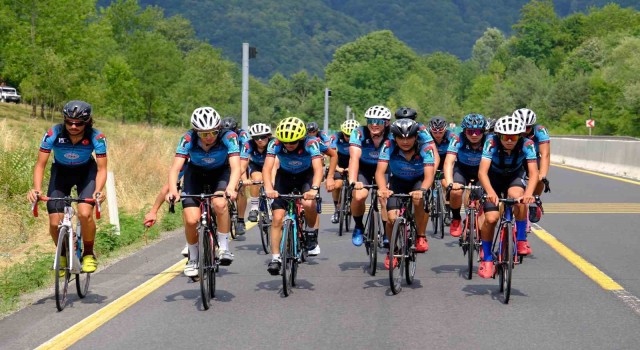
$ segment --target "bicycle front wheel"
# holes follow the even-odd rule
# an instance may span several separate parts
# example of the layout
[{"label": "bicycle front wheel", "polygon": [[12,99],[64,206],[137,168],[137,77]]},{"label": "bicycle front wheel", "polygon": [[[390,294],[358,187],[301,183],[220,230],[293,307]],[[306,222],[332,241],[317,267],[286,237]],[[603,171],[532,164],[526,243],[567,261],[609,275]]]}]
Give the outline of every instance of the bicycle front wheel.
[{"label": "bicycle front wheel", "polygon": [[438,229],[440,233],[440,236],[443,240],[444,236],[444,228],[445,224],[444,224],[446,212],[445,214],[445,202],[444,198],[441,187],[438,192],[437,199],[438,222]]},{"label": "bicycle front wheel", "polygon": [[468,228],[466,235],[467,252],[468,266],[467,279],[472,280],[474,259],[475,243],[476,235],[477,235],[475,223],[476,223],[476,215],[475,210],[471,209],[467,218]]},{"label": "bicycle front wheel", "polygon": [[[54,267],[55,279],[55,290],[56,306],[59,312],[65,308],[67,301],[67,294],[70,277],[70,271],[69,267],[73,258],[74,252],[69,252],[69,236],[68,227],[63,226],[59,229],[59,233],[56,251],[56,263]],[[67,262],[66,266],[61,266],[61,257],[66,257]]]},{"label": "bicycle front wheel", "polygon": [[[270,247],[270,230],[271,228],[270,223],[268,220],[268,213],[264,211],[259,211],[259,227],[261,239],[263,250],[265,254],[269,254],[271,250]],[[262,209],[262,204],[261,207]]]},{"label": "bicycle front wheel", "polygon": [[405,265],[405,276],[407,284],[411,284],[413,283],[416,270],[416,262],[417,258],[416,249],[416,244],[417,240],[416,233],[417,230],[414,224],[409,224],[409,230],[407,233],[407,237],[404,254],[406,262]]},{"label": "bicycle front wheel", "polygon": [[376,229],[376,212],[371,207],[370,210],[369,219],[367,225],[367,249],[369,257],[369,272],[371,276],[375,276],[377,267],[377,257],[378,239],[378,235]]},{"label": "bicycle front wheel", "polygon": [[390,242],[389,257],[389,277],[391,290],[393,294],[398,294],[402,288],[401,283],[404,270],[406,246],[406,234],[407,230],[404,218],[397,218],[394,224],[392,237]]},{"label": "bicycle front wheel", "polygon": [[198,227],[198,235],[199,239],[198,246],[198,275],[200,284],[200,288],[203,307],[206,311],[209,309],[211,301],[212,293],[211,287],[212,283],[212,278],[216,278],[214,274],[212,277],[212,266],[210,232],[203,226]]},{"label": "bicycle front wheel", "polygon": [[291,252],[293,248],[291,242],[293,241],[290,237],[293,233],[293,223],[290,219],[286,219],[283,226],[281,250],[282,269],[282,273],[283,293],[285,297],[290,295],[292,284],[291,285],[292,262],[295,257],[291,256]]},{"label": "bicycle front wheel", "polygon": [[341,236],[343,235],[343,230],[346,229],[346,218],[347,214],[346,214],[347,192],[347,187],[344,183],[342,187],[341,194],[339,212],[339,226],[338,235]]},{"label": "bicycle front wheel", "polygon": [[513,226],[511,222],[507,222],[506,226],[505,224],[506,229],[504,233],[503,245],[504,249],[503,270],[505,286],[504,291],[504,303],[506,304],[509,302],[511,291],[512,273],[514,265],[514,245]]}]

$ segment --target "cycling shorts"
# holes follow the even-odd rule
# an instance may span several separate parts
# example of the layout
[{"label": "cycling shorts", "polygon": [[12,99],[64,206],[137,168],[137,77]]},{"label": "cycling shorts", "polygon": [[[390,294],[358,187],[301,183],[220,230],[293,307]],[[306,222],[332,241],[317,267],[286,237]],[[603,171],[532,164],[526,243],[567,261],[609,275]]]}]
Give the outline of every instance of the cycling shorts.
[{"label": "cycling shorts", "polygon": [[[221,168],[210,170],[205,170],[204,168],[198,167],[190,163],[185,171],[184,178],[184,194],[195,195],[203,193],[214,193],[220,191],[225,191],[228,185],[230,177],[230,167],[226,166]],[[182,201],[183,208],[192,207],[199,207],[199,203],[200,201],[194,198],[183,198]]]},{"label": "cycling shorts", "polygon": [[[87,164],[76,166],[66,166],[53,162],[51,169],[51,173],[47,193],[47,197],[54,197],[58,198],[63,197],[70,196],[72,189],[75,185],[79,198],[92,198],[96,185],[95,181],[97,173],[97,164],[92,157]],[[47,210],[49,214],[54,213],[64,213],[65,202],[61,201],[47,201]],[[92,206],[96,204],[90,203]]]}]

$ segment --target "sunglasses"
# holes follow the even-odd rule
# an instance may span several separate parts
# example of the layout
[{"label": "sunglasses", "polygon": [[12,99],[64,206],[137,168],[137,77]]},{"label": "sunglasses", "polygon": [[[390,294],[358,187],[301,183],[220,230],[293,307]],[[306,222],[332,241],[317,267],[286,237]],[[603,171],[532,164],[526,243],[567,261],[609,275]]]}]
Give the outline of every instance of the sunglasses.
[{"label": "sunglasses", "polygon": [[268,136],[266,135],[261,135],[257,136],[253,136],[252,139],[255,141],[264,140],[268,138]]},{"label": "sunglasses", "polygon": [[502,134],[504,135],[500,135],[500,139],[503,141],[514,141],[512,142],[518,141],[518,140],[520,137],[520,135],[506,135]]},{"label": "sunglasses", "polygon": [[79,127],[87,125],[85,121],[74,121],[66,120],[64,121],[65,125],[70,126],[75,126]]},{"label": "sunglasses", "polygon": [[447,129],[445,128],[431,128],[430,130],[434,133],[441,133],[445,131]]},{"label": "sunglasses", "polygon": [[298,144],[299,141],[295,141],[291,142],[283,142],[284,145],[294,145]]},{"label": "sunglasses", "polygon": [[384,125],[386,121],[385,119],[375,118],[371,119],[367,119],[367,124],[372,125]]},{"label": "sunglasses", "polygon": [[469,136],[478,136],[483,134],[484,130],[485,129],[477,128],[475,129],[466,129],[465,133]]},{"label": "sunglasses", "polygon": [[219,130],[212,130],[214,131],[199,132],[197,133],[200,138],[216,137],[220,132]]}]

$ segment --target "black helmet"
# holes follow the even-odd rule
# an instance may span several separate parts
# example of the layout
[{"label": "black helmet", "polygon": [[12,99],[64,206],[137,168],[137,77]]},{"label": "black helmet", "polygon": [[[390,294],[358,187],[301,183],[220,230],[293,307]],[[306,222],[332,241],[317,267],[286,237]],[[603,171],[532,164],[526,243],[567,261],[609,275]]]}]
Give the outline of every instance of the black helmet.
[{"label": "black helmet", "polygon": [[390,130],[393,135],[397,137],[401,137],[405,138],[410,137],[417,136],[418,130],[419,130],[419,126],[417,122],[407,118],[402,119],[398,119],[391,125]]},{"label": "black helmet", "polygon": [[314,122],[310,122],[306,124],[307,133],[308,132],[315,132],[319,131],[319,127],[318,123]]},{"label": "black helmet", "polygon": [[445,119],[443,117],[435,116],[436,117],[432,117],[429,122],[429,128],[432,129],[444,129],[447,127],[447,123]]},{"label": "black helmet", "polygon": [[234,131],[236,130],[238,126],[237,122],[235,118],[231,116],[225,116],[221,121],[221,125],[223,129],[231,130]]},{"label": "black helmet", "polygon": [[76,100],[72,100],[67,103],[63,108],[63,117],[73,119],[78,119],[86,122],[91,119],[92,109],[91,105],[83,101]]},{"label": "black helmet", "polygon": [[416,110],[408,107],[400,107],[395,113],[395,117],[398,119],[402,119],[406,118],[414,120],[417,118],[417,114]]}]

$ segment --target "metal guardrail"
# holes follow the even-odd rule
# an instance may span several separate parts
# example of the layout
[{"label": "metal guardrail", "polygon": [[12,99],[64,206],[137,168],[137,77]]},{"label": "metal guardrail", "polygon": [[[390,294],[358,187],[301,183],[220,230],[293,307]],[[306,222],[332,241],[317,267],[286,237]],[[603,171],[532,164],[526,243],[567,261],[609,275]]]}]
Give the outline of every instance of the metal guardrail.
[{"label": "metal guardrail", "polygon": [[605,140],[617,140],[636,141],[640,141],[640,139],[638,138],[633,137],[629,136],[616,136],[596,135],[592,136],[584,135],[553,135],[552,138],[571,139],[582,139]]}]

